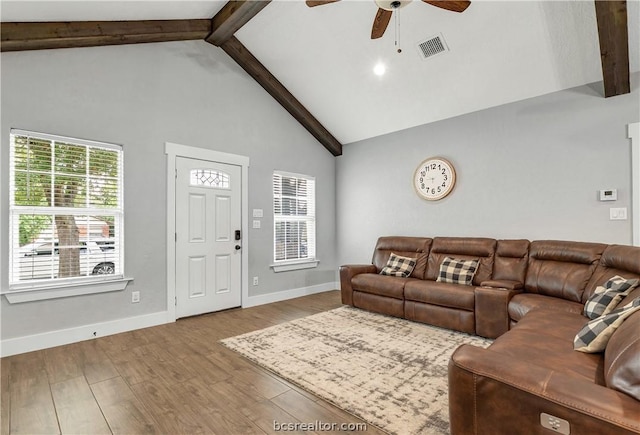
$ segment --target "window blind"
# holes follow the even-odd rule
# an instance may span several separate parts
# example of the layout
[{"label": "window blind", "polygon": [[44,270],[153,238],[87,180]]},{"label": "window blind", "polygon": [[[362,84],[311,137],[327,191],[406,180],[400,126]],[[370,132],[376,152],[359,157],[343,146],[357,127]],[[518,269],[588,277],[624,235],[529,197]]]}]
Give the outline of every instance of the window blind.
[{"label": "window blind", "polygon": [[122,168],[122,148],[115,145],[16,130],[11,130],[10,145],[10,282],[12,287],[20,285],[43,285],[52,280],[64,280],[72,282],[79,280],[123,277],[122,234],[123,215]]},{"label": "window blind", "polygon": [[316,241],[315,178],[307,176],[276,171],[273,175],[274,209],[274,259],[276,263],[281,262],[311,259],[315,259],[316,253]]}]

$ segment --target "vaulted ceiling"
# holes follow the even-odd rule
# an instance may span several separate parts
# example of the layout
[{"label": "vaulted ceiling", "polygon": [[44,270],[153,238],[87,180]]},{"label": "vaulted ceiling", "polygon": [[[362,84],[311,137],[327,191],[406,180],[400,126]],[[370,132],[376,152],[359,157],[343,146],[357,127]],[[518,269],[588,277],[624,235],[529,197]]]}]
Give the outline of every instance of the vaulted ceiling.
[{"label": "vaulted ceiling", "polygon": [[[602,96],[629,93],[629,72],[640,71],[640,3],[636,1],[497,1],[477,0],[463,13],[450,12],[416,0],[395,13],[382,39],[370,40],[372,24],[378,8],[373,0],[339,2],[311,8],[301,1],[248,2],[196,1],[1,1],[2,51],[195,39],[204,39],[212,44],[211,50],[223,49],[271,94],[334,155],[339,155],[344,144],[483,109],[589,83],[605,79]],[[416,45],[436,35],[444,40],[446,51],[423,60]],[[379,77],[372,71],[377,64],[384,64],[387,73]]]}]

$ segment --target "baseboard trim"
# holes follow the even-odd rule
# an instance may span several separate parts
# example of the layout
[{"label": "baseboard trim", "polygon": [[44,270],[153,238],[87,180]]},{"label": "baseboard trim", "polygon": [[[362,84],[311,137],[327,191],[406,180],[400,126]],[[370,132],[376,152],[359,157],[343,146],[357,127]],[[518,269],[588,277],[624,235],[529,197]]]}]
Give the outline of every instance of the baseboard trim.
[{"label": "baseboard trim", "polygon": [[4,357],[48,348],[68,344],[135,330],[167,323],[168,319],[168,313],[165,311],[139,316],[87,325],[37,334],[0,341],[0,356]]},{"label": "baseboard trim", "polygon": [[339,282],[329,282],[321,284],[276,292],[263,295],[249,296],[242,304],[243,308],[247,308],[260,305],[287,300],[295,298],[322,292],[339,289]]},{"label": "baseboard trim", "polygon": [[[4,357],[92,339],[159,325],[169,323],[169,311],[155,313],[100,323],[86,325],[4,340],[0,341],[0,357]],[[263,295],[250,296],[242,303],[244,308],[282,301],[303,296],[332,290],[339,289],[339,282],[330,282],[322,284],[277,292]]]}]

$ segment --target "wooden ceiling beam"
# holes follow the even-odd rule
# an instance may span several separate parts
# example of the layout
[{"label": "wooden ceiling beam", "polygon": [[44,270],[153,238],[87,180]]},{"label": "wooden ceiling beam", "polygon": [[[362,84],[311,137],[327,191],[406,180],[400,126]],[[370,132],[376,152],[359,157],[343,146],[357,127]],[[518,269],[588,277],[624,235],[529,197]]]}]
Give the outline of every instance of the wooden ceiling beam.
[{"label": "wooden ceiling beam", "polygon": [[286,110],[326,148],[335,156],[342,155],[342,144],[334,137],[324,127],[271,73],[245,46],[234,36],[235,32],[250,20],[269,4],[270,0],[265,1],[243,0],[237,1],[233,0],[226,3],[224,7],[212,18],[212,32],[205,40],[210,43],[221,48],[259,84]]},{"label": "wooden ceiling beam", "polygon": [[206,37],[206,41],[216,46],[220,46],[230,38],[245,24],[261,11],[265,7],[269,4],[271,0],[233,0],[226,3],[224,7],[212,18],[212,29],[211,34]]},{"label": "wooden ceiling beam", "polygon": [[605,97],[608,97],[630,93],[629,49],[628,44],[627,5],[626,0],[595,0],[595,6],[599,38]]},{"label": "wooden ceiling beam", "polygon": [[326,148],[335,156],[342,155],[342,146],[322,125],[235,37],[233,34],[269,4],[270,0],[231,0],[211,19],[133,21],[36,22],[1,23],[0,31],[0,51],[14,51],[80,47],[185,40],[203,40],[220,47],[246,71],[253,78]]},{"label": "wooden ceiling beam", "polygon": [[335,156],[340,156],[342,153],[342,145],[322,125],[268,70],[243,45],[238,39],[233,36],[224,42],[220,47],[258,83],[327,149]]},{"label": "wooden ceiling beam", "polygon": [[3,22],[0,28],[0,52],[14,51],[65,48],[129,44],[186,40],[201,40],[207,37],[211,32],[211,19],[187,19],[185,20],[108,21],[52,22]]}]

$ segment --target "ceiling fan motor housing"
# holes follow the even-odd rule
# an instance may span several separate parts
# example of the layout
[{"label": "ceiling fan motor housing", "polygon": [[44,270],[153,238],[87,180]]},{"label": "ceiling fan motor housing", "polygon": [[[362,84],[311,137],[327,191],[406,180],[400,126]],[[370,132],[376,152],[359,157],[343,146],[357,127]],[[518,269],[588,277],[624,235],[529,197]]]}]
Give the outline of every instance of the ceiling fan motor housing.
[{"label": "ceiling fan motor housing", "polygon": [[389,11],[392,11],[401,8],[405,6],[411,2],[411,0],[375,0],[375,2],[379,8]]}]

